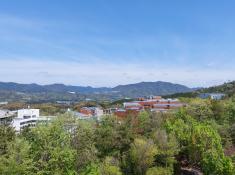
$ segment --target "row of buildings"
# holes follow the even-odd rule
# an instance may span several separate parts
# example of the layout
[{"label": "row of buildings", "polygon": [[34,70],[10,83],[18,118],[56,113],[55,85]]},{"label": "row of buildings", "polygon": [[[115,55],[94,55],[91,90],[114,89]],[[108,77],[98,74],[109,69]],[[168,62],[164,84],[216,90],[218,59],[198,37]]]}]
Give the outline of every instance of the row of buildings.
[{"label": "row of buildings", "polygon": [[132,113],[137,114],[142,110],[149,110],[152,112],[169,112],[169,111],[177,109],[186,105],[178,100],[179,99],[165,99],[160,96],[152,96],[148,98],[140,98],[135,101],[123,103],[123,108],[119,109],[118,108],[115,112],[115,115],[119,117],[124,117],[129,114]]},{"label": "row of buildings", "polygon": [[113,114],[117,116],[122,118],[127,116],[127,115],[131,113],[134,114],[138,114],[140,111],[145,110],[149,110],[153,112],[167,112],[171,110],[177,109],[181,107],[185,106],[185,104],[180,102],[178,99],[165,99],[159,96],[152,96],[148,98],[140,98],[135,101],[127,102],[123,103],[123,107],[121,108],[114,108],[102,109],[98,107],[84,107],[79,110],[79,112],[73,112],[73,114],[81,119],[89,119],[94,118],[98,120],[104,115],[111,115]]}]

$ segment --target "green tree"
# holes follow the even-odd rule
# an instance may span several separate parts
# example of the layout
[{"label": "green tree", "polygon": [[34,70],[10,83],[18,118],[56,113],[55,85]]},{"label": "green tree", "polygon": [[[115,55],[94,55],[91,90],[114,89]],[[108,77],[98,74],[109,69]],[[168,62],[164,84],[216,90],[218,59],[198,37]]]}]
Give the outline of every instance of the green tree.
[{"label": "green tree", "polygon": [[71,141],[71,137],[68,131],[66,131],[65,126],[64,120],[56,120],[48,124],[42,124],[31,130],[32,133],[27,136],[31,136],[27,139],[30,141],[31,145],[30,153],[35,163],[35,172],[38,174],[54,175],[55,174],[75,174],[75,158],[76,152],[70,145]]},{"label": "green tree", "polygon": [[14,142],[9,143],[8,149],[7,153],[3,156],[0,156],[0,174],[5,175],[23,175],[27,174],[28,175],[32,175],[33,165],[34,165],[33,162],[32,158],[30,156],[30,146],[26,140],[17,138]]},{"label": "green tree", "polygon": [[160,166],[163,168],[167,169],[167,171],[171,170],[171,172],[173,172],[173,168],[175,162],[176,164],[175,155],[177,155],[179,151],[179,146],[177,141],[174,135],[172,134],[167,134],[167,132],[165,130],[161,129],[157,129],[152,135],[151,139],[152,138],[158,149],[158,152],[155,158],[155,166]]},{"label": "green tree", "polygon": [[0,125],[0,156],[7,153],[7,147],[10,143],[10,142],[14,141],[15,137],[15,132],[13,128],[9,126],[4,125]]},{"label": "green tree", "polygon": [[186,106],[187,113],[196,119],[200,121],[202,121],[206,119],[211,119],[213,116],[213,112],[211,108],[212,108],[211,103],[211,101],[209,100],[194,99],[194,101],[193,99],[187,107]]},{"label": "green tree", "polygon": [[99,168],[98,164],[90,163],[92,164],[87,165],[81,172],[80,174],[83,175],[102,175]]},{"label": "green tree", "polygon": [[120,170],[118,160],[112,157],[106,157],[104,161],[101,165],[100,167],[101,171],[101,174],[104,175],[122,175],[121,168]]},{"label": "green tree", "polygon": [[94,131],[95,133],[95,128],[94,124],[86,121],[79,121],[76,128],[73,133],[73,136],[71,140],[71,144],[73,149],[76,150],[76,161],[75,166],[78,173],[81,169],[82,170],[90,164],[94,162],[98,161],[97,154],[97,150],[95,146],[95,136]]},{"label": "green tree", "polygon": [[150,122],[150,117],[148,112],[146,111],[142,111],[144,112],[140,112],[140,113],[137,117],[138,132],[143,134],[147,134],[146,133],[149,128]]},{"label": "green tree", "polygon": [[126,122],[121,123],[113,117],[105,117],[101,122],[96,130],[95,135],[96,148],[98,149],[99,153],[99,157],[103,158],[107,156],[115,156],[123,153],[124,152],[129,149],[130,143],[132,143],[133,137],[131,130],[127,124]]},{"label": "green tree", "polygon": [[136,138],[132,144],[128,156],[127,154],[126,163],[126,168],[129,169],[129,173],[131,173],[137,175],[145,175],[148,169],[149,168],[153,165],[154,161],[158,151],[156,146],[153,142],[152,140],[146,140],[138,138]]},{"label": "green tree", "polygon": [[168,121],[167,125],[168,131],[175,134],[177,139],[181,145],[181,153],[186,154],[187,159],[188,158],[191,165],[196,165],[200,166],[205,174],[216,174],[220,175],[225,174],[229,175],[234,173],[234,168],[230,159],[224,156],[223,150],[220,137],[217,131],[207,124],[201,123],[194,120],[189,116],[182,112],[177,114],[178,118],[177,118],[169,123]]},{"label": "green tree", "polygon": [[155,167],[148,169],[148,170],[146,174],[147,175],[172,175],[173,174],[171,169],[167,168],[159,167]]}]

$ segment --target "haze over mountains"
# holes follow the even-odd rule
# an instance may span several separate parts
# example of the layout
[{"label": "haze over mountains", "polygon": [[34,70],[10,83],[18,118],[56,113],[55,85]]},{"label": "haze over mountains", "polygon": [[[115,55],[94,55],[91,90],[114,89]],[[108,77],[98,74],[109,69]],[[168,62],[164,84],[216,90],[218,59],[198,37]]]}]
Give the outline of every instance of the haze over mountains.
[{"label": "haze over mountains", "polygon": [[60,84],[43,85],[33,84],[22,84],[10,82],[8,83],[4,82],[0,82],[0,91],[20,92],[25,93],[65,93],[88,94],[101,94],[99,95],[106,94],[115,94],[119,96],[133,98],[142,96],[155,95],[165,95],[184,92],[189,92],[194,90],[186,86],[178,84],[174,84],[169,82],[155,81],[157,82],[143,82],[132,84],[124,85],[120,85],[112,88],[104,87],[96,88],[88,86],[87,87],[81,86],[75,86]]}]

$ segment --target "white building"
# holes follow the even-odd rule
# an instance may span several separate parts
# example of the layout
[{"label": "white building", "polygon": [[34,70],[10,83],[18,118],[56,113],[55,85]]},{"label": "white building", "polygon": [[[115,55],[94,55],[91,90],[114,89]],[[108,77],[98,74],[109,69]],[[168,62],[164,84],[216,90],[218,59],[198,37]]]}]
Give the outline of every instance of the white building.
[{"label": "white building", "polygon": [[15,114],[15,112],[7,110],[0,110],[0,125],[3,124],[11,124],[12,122],[12,120]]},{"label": "white building", "polygon": [[22,109],[17,111],[17,117],[13,119],[12,126],[15,128],[16,132],[20,132],[24,127],[33,127],[35,126],[37,122],[42,121],[46,121],[50,120],[50,118],[42,117],[40,117],[39,113],[39,109]]}]

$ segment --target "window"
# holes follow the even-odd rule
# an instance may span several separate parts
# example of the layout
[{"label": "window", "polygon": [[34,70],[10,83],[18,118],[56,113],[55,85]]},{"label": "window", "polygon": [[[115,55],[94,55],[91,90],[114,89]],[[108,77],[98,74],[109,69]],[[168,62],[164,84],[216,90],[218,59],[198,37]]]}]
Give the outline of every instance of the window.
[{"label": "window", "polygon": [[28,119],[32,117],[28,115],[24,115],[23,118],[26,119]]}]

